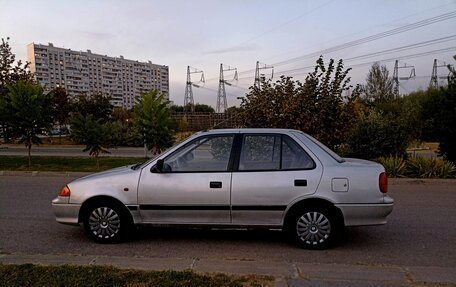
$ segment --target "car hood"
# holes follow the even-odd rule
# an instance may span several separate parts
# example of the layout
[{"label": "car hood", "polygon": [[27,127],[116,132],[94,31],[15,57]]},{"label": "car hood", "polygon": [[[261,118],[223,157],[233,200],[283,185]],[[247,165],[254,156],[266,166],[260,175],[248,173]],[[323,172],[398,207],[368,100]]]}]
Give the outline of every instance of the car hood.
[{"label": "car hood", "polygon": [[92,180],[105,179],[111,177],[117,177],[122,175],[139,173],[138,172],[137,170],[133,170],[132,168],[133,164],[128,166],[124,166],[116,168],[111,169],[104,171],[88,175],[77,179],[72,182],[73,183]]},{"label": "car hood", "polygon": [[69,183],[68,186],[71,191],[71,194],[69,203],[79,204],[92,197],[97,196],[108,196],[116,198],[125,204],[133,204],[137,202],[137,196],[136,192],[139,179],[141,173],[141,169],[137,169],[135,170],[131,168],[133,166],[125,166],[89,175],[75,180]]}]

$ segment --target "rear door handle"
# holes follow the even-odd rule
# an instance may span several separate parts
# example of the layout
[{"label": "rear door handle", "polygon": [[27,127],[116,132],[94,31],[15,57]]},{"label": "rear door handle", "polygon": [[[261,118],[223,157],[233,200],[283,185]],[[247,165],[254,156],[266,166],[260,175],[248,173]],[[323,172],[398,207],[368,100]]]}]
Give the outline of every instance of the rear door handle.
[{"label": "rear door handle", "polygon": [[294,186],[307,186],[307,180],[305,179],[295,179],[294,182]]},{"label": "rear door handle", "polygon": [[211,181],[210,184],[210,188],[222,188],[222,182],[215,181]]}]

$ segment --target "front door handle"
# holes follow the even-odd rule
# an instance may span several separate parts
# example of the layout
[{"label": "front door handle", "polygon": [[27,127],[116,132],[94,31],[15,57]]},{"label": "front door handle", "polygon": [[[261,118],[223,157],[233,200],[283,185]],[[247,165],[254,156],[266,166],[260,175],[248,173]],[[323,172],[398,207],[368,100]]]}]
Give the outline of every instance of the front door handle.
[{"label": "front door handle", "polygon": [[215,181],[211,181],[210,184],[210,188],[222,188],[222,182]]}]

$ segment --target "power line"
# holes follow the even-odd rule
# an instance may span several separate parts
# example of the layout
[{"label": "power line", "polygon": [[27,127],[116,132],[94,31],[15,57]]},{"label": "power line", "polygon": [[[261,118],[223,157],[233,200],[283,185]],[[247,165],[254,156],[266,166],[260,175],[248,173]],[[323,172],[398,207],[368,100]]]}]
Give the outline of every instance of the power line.
[{"label": "power line", "polygon": [[[279,66],[288,64],[303,60],[320,56],[320,55],[342,50],[370,42],[394,35],[402,33],[416,29],[433,24],[454,18],[456,17],[456,11],[453,11],[429,18],[413,23],[379,33],[369,36],[345,43],[321,50],[308,54],[296,57],[286,60],[272,64],[275,66]],[[254,69],[244,71],[237,73],[240,75],[249,73],[255,71]],[[213,78],[206,80],[209,81],[215,80],[218,78]]]},{"label": "power line", "polygon": [[[399,57],[389,58],[366,62],[346,66],[346,68],[354,68],[366,66],[369,66],[376,62],[382,63],[395,61],[398,59],[402,60],[406,60],[424,56],[454,51],[456,50],[456,46],[454,47],[450,47],[423,52],[408,55],[404,55]],[[280,74],[285,75],[285,72],[287,76],[298,76],[308,74],[311,70],[315,69],[315,65],[311,65],[313,66],[309,66],[301,68],[285,71],[279,71]],[[288,73],[291,71],[302,71],[297,73]],[[239,79],[253,78],[254,77],[244,77]],[[423,78],[424,76],[418,76],[415,78]],[[235,96],[234,94],[230,96]],[[237,86],[240,88],[242,87]],[[249,90],[245,89],[247,91]]]},{"label": "power line", "polygon": [[[447,6],[452,4],[447,3],[442,5],[437,6],[417,12],[417,13],[410,14],[404,17],[397,18],[389,20],[387,20],[386,24],[388,24],[397,23],[400,19],[401,21],[407,19],[408,19],[414,16],[418,15]],[[365,29],[352,33],[341,35],[340,37],[334,38],[328,41],[318,43],[318,45],[321,45],[329,43],[334,42],[337,40],[343,39],[347,39],[348,37],[357,35],[362,33],[363,32],[368,31],[380,25],[375,25],[377,26],[371,26]],[[274,56],[262,60],[272,62],[271,60],[275,58],[278,58],[280,56]],[[294,50],[281,54],[282,55],[288,55],[293,52],[295,52],[298,50]]]},{"label": "power line", "polygon": [[345,49],[367,43],[380,39],[412,30],[454,18],[456,17],[456,11],[447,13],[426,19],[410,24],[386,31],[369,36],[356,40],[348,42],[332,47],[318,51],[305,55],[293,58],[283,61],[272,64],[275,66],[283,65],[302,60],[316,57],[322,54],[325,54]]},{"label": "power line", "polygon": [[[346,68],[354,68],[372,65],[372,64],[376,62],[380,63],[391,62],[399,59],[400,60],[405,60],[420,57],[431,55],[438,54],[446,52],[456,51],[456,46],[452,46],[454,47],[450,47],[439,49],[433,50],[419,53],[407,55],[385,59],[383,59],[372,61],[355,64],[346,66]],[[309,73],[302,71],[304,72],[290,74],[290,75],[295,76],[303,75]],[[307,69],[308,70],[312,69],[316,66],[312,66]]]},{"label": "power line", "polygon": [[[390,54],[403,51],[419,48],[423,47],[442,43],[450,41],[456,39],[456,35],[449,36],[436,39],[420,42],[408,45],[398,47],[366,54],[361,55],[343,59],[344,63],[353,61],[365,58],[370,58],[378,56]],[[311,69],[315,67],[315,65],[311,65],[313,66],[308,66],[299,68],[289,69],[276,72],[278,73],[287,73]],[[246,79],[243,77],[239,79]]]},{"label": "power line", "polygon": [[240,43],[238,46],[240,46],[257,39],[263,37],[263,36],[292,23],[302,18],[303,17],[308,15],[318,10],[319,9],[324,7],[335,1],[336,0],[331,0],[306,12],[297,17],[278,25],[264,32],[245,41]]}]

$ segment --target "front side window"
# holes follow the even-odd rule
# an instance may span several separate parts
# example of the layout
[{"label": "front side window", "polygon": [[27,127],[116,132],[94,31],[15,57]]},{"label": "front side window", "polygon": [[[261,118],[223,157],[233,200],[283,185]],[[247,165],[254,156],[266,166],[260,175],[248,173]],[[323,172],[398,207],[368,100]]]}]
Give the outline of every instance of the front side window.
[{"label": "front side window", "polygon": [[315,163],[305,151],[292,139],[284,135],[246,135],[244,138],[240,157],[239,168],[240,171],[264,171],[287,170],[312,169],[315,167]]},{"label": "front side window", "polygon": [[219,136],[205,137],[195,140],[180,149],[165,160],[164,163],[167,167],[169,172],[214,172],[227,171],[234,137],[233,135],[221,135]]}]

